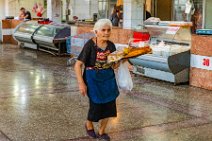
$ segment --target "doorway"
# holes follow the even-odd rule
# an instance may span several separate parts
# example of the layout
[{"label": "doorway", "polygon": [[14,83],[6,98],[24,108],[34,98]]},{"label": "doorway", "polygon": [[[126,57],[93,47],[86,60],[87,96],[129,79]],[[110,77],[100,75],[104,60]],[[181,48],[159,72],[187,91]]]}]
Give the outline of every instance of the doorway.
[{"label": "doorway", "polygon": [[173,0],[146,0],[146,10],[150,12],[151,14],[151,16],[160,18],[163,21],[171,21],[172,19],[172,14]]}]

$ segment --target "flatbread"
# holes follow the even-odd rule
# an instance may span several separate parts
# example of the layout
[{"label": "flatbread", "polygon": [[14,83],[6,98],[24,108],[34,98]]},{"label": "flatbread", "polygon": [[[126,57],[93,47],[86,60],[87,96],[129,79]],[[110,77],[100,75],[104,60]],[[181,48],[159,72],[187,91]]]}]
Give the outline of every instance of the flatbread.
[{"label": "flatbread", "polygon": [[107,59],[108,61],[108,63],[115,62],[116,62],[122,59],[132,58],[135,57],[146,54],[151,52],[151,48],[149,46],[147,47],[139,47],[141,48],[131,47],[125,48],[122,50],[116,51],[108,55]]}]

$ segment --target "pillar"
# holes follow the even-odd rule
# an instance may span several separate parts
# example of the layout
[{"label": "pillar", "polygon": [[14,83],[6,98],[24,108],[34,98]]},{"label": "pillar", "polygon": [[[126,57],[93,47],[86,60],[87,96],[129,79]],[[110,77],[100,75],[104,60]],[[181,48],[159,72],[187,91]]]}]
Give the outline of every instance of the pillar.
[{"label": "pillar", "polygon": [[47,0],[47,18],[48,18],[54,22],[59,23],[61,23],[62,13],[61,7],[62,8],[61,0]]},{"label": "pillar", "polygon": [[146,0],[124,0],[124,4],[122,5],[124,5],[123,10],[124,14],[123,19],[123,28],[128,29],[134,29],[141,28],[141,25],[143,25],[144,14],[143,10],[144,12],[144,1]]},{"label": "pillar", "polygon": [[5,17],[5,10],[6,12],[5,8],[5,4],[6,6],[5,0],[1,0],[3,1],[0,1],[0,11],[1,15],[0,13],[0,19],[4,19]]}]

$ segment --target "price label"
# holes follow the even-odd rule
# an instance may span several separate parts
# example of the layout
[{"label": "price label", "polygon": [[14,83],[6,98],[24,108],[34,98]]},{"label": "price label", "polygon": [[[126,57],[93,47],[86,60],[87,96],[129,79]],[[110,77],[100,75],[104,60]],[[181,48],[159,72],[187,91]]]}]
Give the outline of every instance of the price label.
[{"label": "price label", "polygon": [[207,67],[211,66],[210,65],[210,59],[209,58],[205,58],[201,61],[203,61],[203,65]]},{"label": "price label", "polygon": [[205,56],[197,55],[192,54],[191,57],[191,67],[200,68],[201,69],[212,70],[212,57]]}]

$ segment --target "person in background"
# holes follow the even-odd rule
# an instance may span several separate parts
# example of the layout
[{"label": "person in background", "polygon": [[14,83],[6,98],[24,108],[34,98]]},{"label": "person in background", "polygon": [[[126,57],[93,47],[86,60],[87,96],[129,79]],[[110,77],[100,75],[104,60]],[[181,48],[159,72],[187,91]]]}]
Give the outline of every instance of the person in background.
[{"label": "person in background", "polygon": [[29,11],[25,11],[27,10],[23,7],[21,7],[20,10],[19,19],[26,19],[31,20],[31,13]]},{"label": "person in background", "polygon": [[145,18],[147,19],[151,17],[151,13],[150,12],[146,10],[146,17]]},{"label": "person in background", "polygon": [[17,19],[22,20],[24,19],[24,14],[21,10],[19,13],[19,15]]},{"label": "person in background", "polygon": [[195,8],[194,14],[191,16],[191,21],[193,24],[193,26],[191,28],[192,33],[196,33],[196,30],[202,28],[202,17],[201,10],[199,8]]},{"label": "person in background", "polygon": [[[75,71],[77,79],[80,92],[83,96],[88,96],[89,102],[89,109],[86,123],[85,124],[85,128],[88,135],[93,138],[97,138],[109,141],[110,139],[109,135],[104,132],[106,128],[110,117],[117,117],[116,100],[119,94],[119,92],[115,77],[114,69],[118,67],[119,63],[112,64],[107,63],[107,56],[116,50],[114,43],[108,40],[111,34],[112,26],[111,20],[107,19],[99,19],[95,24],[93,29],[96,35],[97,36],[89,40],[84,46],[75,64]],[[97,135],[94,130],[93,122],[99,122],[100,126]],[[84,71],[82,76],[82,66],[84,66]]]},{"label": "person in background", "polygon": [[111,15],[110,18],[111,21],[113,26],[119,26],[120,14],[119,8],[118,10],[116,6],[117,5],[115,5]]},{"label": "person in background", "polygon": [[[152,17],[151,14],[149,11],[152,11],[149,9],[147,4],[145,5],[145,20],[147,20],[148,18]],[[149,10],[149,11],[148,11]]]}]

